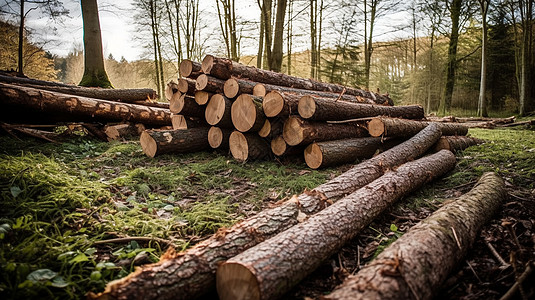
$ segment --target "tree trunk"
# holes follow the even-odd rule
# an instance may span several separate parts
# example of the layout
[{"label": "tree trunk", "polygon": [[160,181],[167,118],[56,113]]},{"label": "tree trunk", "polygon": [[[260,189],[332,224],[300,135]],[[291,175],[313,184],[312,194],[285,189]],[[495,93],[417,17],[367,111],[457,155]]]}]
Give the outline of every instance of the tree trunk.
[{"label": "tree trunk", "polygon": [[240,78],[245,78],[252,81],[269,84],[296,88],[300,89],[322,91],[336,93],[344,93],[349,95],[372,99],[379,104],[393,105],[392,100],[386,96],[358,89],[330,83],[324,83],[308,79],[305,79],[284,74],[260,69],[253,67],[240,64],[224,58],[218,58],[207,54],[202,63],[202,69],[205,74],[209,74],[220,79],[226,80],[233,76]]},{"label": "tree trunk", "polygon": [[171,81],[167,83],[164,93],[166,101],[170,101],[174,93],[178,92],[178,84],[173,80],[171,80]]},{"label": "tree trunk", "polygon": [[324,299],[430,299],[440,291],[440,287],[469,250],[482,226],[487,223],[498,210],[506,194],[504,183],[500,177],[493,173],[485,173],[474,188],[469,192],[456,200],[445,205],[430,216],[416,225],[385,250],[374,260],[355,275],[349,277],[329,295]]},{"label": "tree trunk", "polygon": [[479,139],[473,137],[461,136],[443,136],[437,142],[434,147],[434,151],[438,152],[439,151],[444,149],[449,150],[455,153],[456,152],[462,151],[467,148],[471,146],[476,145],[483,143],[483,141]]},{"label": "tree trunk", "polygon": [[122,123],[124,124],[108,125],[104,127],[104,131],[109,141],[115,140],[124,139],[135,137],[139,137],[145,129],[144,125],[139,123],[134,125],[130,123]]},{"label": "tree trunk", "polygon": [[198,76],[202,74],[201,65],[199,62],[195,62],[191,60],[187,59],[185,59],[180,62],[179,69],[179,73],[180,77],[196,79]]},{"label": "tree trunk", "polygon": [[[378,136],[391,137],[408,137],[417,133],[430,124],[430,122],[418,121],[402,119],[398,119],[378,117],[371,120],[368,124],[368,130],[371,136],[378,137]],[[439,127],[444,135],[466,135],[468,132],[468,127],[462,124],[448,123],[442,123],[436,123]]]},{"label": "tree trunk", "polygon": [[171,116],[172,126],[174,130],[185,129],[189,129],[197,127],[207,127],[209,126],[203,118],[187,117],[187,116],[175,114]]},{"label": "tree trunk", "polygon": [[482,16],[482,37],[481,60],[481,65],[480,86],[480,90],[477,115],[480,117],[488,117],[487,109],[486,96],[486,68],[487,70],[486,61],[487,53],[486,49],[487,45],[487,14],[490,0],[479,0]]},{"label": "tree trunk", "polygon": [[284,21],[286,13],[287,0],[277,0],[277,6],[275,26],[273,42],[273,48],[271,53],[270,70],[277,72],[281,72],[283,53],[283,43],[284,25]]},{"label": "tree trunk", "polygon": [[112,88],[112,85],[105,70],[104,63],[101,34],[98,11],[97,2],[96,0],[88,0],[84,1],[81,1],[81,5],[83,22],[84,42],[84,73],[79,86],[94,87]]},{"label": "tree trunk", "polygon": [[315,169],[344,164],[353,162],[358,159],[370,158],[379,150],[392,147],[401,140],[387,140],[383,144],[383,139],[379,137],[366,137],[364,138],[354,138],[320,142],[310,144],[304,151],[305,162],[310,168]]},{"label": "tree trunk", "polygon": [[271,153],[269,144],[263,139],[257,135],[250,133],[242,133],[234,130],[230,136],[229,141],[230,151],[233,157],[237,160],[243,162],[249,160],[257,160],[262,159],[266,157]]},{"label": "tree trunk", "polygon": [[165,109],[111,101],[70,95],[19,86],[0,83],[0,100],[3,104],[3,111],[8,119],[26,120],[33,113],[38,114],[38,118],[48,120],[55,119],[69,121],[100,120],[105,121],[128,121],[158,126],[171,124],[171,115],[169,110]]},{"label": "tree trunk", "polygon": [[450,5],[450,15],[452,23],[448,52],[448,58],[446,76],[446,84],[444,92],[444,97],[441,102],[440,109],[440,113],[443,115],[450,113],[453,91],[455,83],[455,73],[457,65],[457,50],[459,34],[459,20],[461,12],[462,0],[453,0]]},{"label": "tree trunk", "polygon": [[197,90],[195,93],[195,101],[200,105],[204,105],[208,103],[211,98],[214,94],[214,93],[207,92],[205,91],[201,91]]},{"label": "tree trunk", "polygon": [[196,83],[195,87],[197,91],[205,91],[215,93],[224,93],[224,87],[225,81],[205,74],[203,74],[196,78]]},{"label": "tree trunk", "polygon": [[320,120],[326,120],[331,121],[380,116],[385,116],[412,119],[422,119],[426,117],[423,109],[420,105],[394,106],[390,106],[370,105],[354,103],[342,101],[333,101],[332,99],[309,96],[303,97],[299,100],[298,109],[299,114],[303,119]]},{"label": "tree trunk", "polygon": [[277,156],[288,156],[297,155],[302,156],[304,152],[305,147],[303,146],[289,146],[285,141],[282,135],[276,137],[271,140],[271,149],[273,153]]},{"label": "tree trunk", "polygon": [[232,105],[231,110],[231,117],[234,127],[238,130],[242,132],[256,132],[260,130],[263,126],[265,122],[266,118],[263,112],[261,103],[262,99],[261,97],[252,96],[247,94],[241,94]]},{"label": "tree trunk", "polygon": [[205,118],[208,124],[215,126],[227,128],[233,128],[233,125],[231,117],[231,108],[233,104],[231,100],[220,94],[215,94],[210,100],[206,107],[205,114]]},{"label": "tree trunk", "polygon": [[24,39],[25,16],[25,7],[24,9],[25,0],[21,0],[20,3],[20,19],[18,37],[18,51],[17,70],[18,74],[23,75],[24,73],[23,53]]},{"label": "tree trunk", "polygon": [[296,114],[298,110],[298,105],[301,95],[297,94],[280,92],[276,91],[270,91],[264,98],[262,104],[264,114],[268,117],[286,117],[292,114]]},{"label": "tree trunk", "polygon": [[284,122],[283,120],[276,118],[272,119],[266,119],[266,120],[263,126],[258,132],[259,137],[267,138],[271,139],[281,135],[283,130]]},{"label": "tree trunk", "polygon": [[283,135],[284,139],[290,146],[304,145],[315,142],[351,138],[364,137],[368,136],[365,128],[351,124],[333,124],[321,122],[309,122],[296,117],[290,117],[284,122]]},{"label": "tree trunk", "polygon": [[188,78],[180,78],[178,82],[178,89],[181,93],[193,96],[195,94],[196,88],[196,81],[192,79]]},{"label": "tree trunk", "polygon": [[229,98],[234,98],[241,94],[251,94],[255,96],[259,96],[261,97],[265,96],[265,89],[263,93],[259,86],[256,91],[255,88],[258,84],[255,82],[248,80],[236,78],[231,78],[226,80],[223,88],[225,96]]},{"label": "tree trunk", "polygon": [[181,114],[185,116],[191,117],[195,117],[204,118],[205,116],[205,107],[198,104],[193,97],[183,94],[175,93],[170,102],[170,106],[169,111],[175,114]]},{"label": "tree trunk", "polygon": [[147,130],[142,133],[140,139],[140,143],[144,153],[150,157],[154,157],[158,155],[169,153],[187,153],[201,151],[211,148],[208,142],[208,133],[209,127],[200,127],[184,130]]},{"label": "tree trunk", "polygon": [[449,151],[443,151],[403,165],[395,170],[391,171],[364,187],[338,201],[324,210],[272,238],[257,245],[230,259],[218,267],[216,275],[217,288],[220,299],[275,299],[280,297],[319,266],[322,262],[337,251],[347,242],[353,238],[376,217],[400,198],[416,190],[426,183],[444,174],[454,168],[456,161],[455,156]]},{"label": "tree trunk", "polygon": [[211,147],[213,148],[226,149],[224,150],[229,149],[229,139],[232,132],[232,130],[231,129],[223,128],[212,126],[208,132],[208,141]]},{"label": "tree trunk", "polygon": [[106,287],[105,291],[93,298],[106,299],[110,297],[121,299],[133,298],[154,299],[190,299],[197,298],[209,292],[215,285],[215,272],[218,265],[226,260],[263,241],[268,239],[298,223],[302,219],[300,209],[307,214],[316,213],[325,207],[326,199],[334,201],[343,196],[351,193],[379,177],[388,170],[407,161],[412,160],[426,152],[440,137],[441,133],[437,126],[432,124],[407,141],[381,154],[354,167],[345,173],[310,191],[293,198],[274,208],[268,209],[238,223],[228,229],[222,230],[217,234],[187,250],[177,254],[167,254],[157,263],[140,267],[126,277],[109,283]]}]

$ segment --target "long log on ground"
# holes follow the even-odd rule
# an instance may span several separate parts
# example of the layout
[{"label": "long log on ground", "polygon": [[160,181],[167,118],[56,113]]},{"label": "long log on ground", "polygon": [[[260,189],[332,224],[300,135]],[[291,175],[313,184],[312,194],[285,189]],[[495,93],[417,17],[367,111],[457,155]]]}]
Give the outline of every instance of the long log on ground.
[{"label": "long log on ground", "polygon": [[211,147],[215,149],[215,148],[224,149],[229,149],[229,140],[230,136],[233,131],[231,129],[212,126],[209,130],[208,133],[208,141]]},{"label": "long log on ground", "polygon": [[473,137],[463,136],[443,136],[435,145],[433,150],[438,152],[443,149],[452,151],[453,152],[463,151],[465,149],[471,146],[477,145],[483,143],[483,140],[478,139]]},{"label": "long log on ground", "polygon": [[222,80],[205,74],[201,74],[196,80],[196,90],[209,92],[214,93],[224,93],[224,88],[225,80]]},{"label": "long log on ground", "polygon": [[164,94],[167,101],[170,101],[174,93],[178,92],[178,84],[173,80],[171,80],[171,81],[167,83]]},{"label": "long log on ground", "polygon": [[204,118],[205,114],[205,107],[198,104],[193,97],[189,96],[185,94],[175,93],[172,98],[170,102],[170,111],[175,114],[181,114],[186,116]]},{"label": "long log on ground", "polygon": [[[430,122],[401,119],[379,117],[371,120],[368,124],[368,130],[371,136],[378,137],[376,136],[393,137],[403,137],[412,136],[427,126]],[[452,123],[444,123],[436,122],[444,135],[448,135],[452,136],[457,135],[466,135],[468,132],[468,127],[460,124]]]},{"label": "long log on ground", "polygon": [[337,84],[325,83],[297,77],[244,65],[234,62],[229,59],[215,57],[211,55],[207,55],[202,62],[202,69],[205,74],[210,74],[215,77],[225,80],[234,77],[242,78],[261,83],[265,83],[282,86],[292,87],[301,89],[323,91],[338,93],[344,93],[350,95],[373,99],[375,103],[389,105],[393,105],[392,100],[387,96],[369,92],[360,89],[343,86]]},{"label": "long log on ground", "polygon": [[104,131],[109,141],[122,139],[135,137],[139,137],[145,129],[145,125],[138,123],[139,124],[123,123],[125,124],[108,125],[104,127]]},{"label": "long log on ground", "polygon": [[266,117],[262,109],[262,98],[246,94],[241,94],[233,103],[231,109],[231,117],[234,127],[238,130],[242,132],[256,132],[260,130],[263,126],[265,122]]},{"label": "long log on ground", "polygon": [[199,105],[203,105],[207,104],[209,100],[214,94],[215,93],[212,93],[204,91],[196,91],[195,94],[195,100]]},{"label": "long log on ground", "polygon": [[399,140],[384,140],[379,137],[365,137],[363,138],[356,138],[319,142],[310,144],[305,150],[304,153],[305,162],[310,168],[315,169],[343,164],[353,162],[357,159],[370,158],[379,150],[392,147],[399,143]]},{"label": "long log on ground", "polygon": [[191,95],[192,97],[195,93],[196,89],[196,81],[192,79],[188,78],[180,78],[177,84],[178,86],[178,90],[183,94]]},{"label": "long log on ground", "polygon": [[234,131],[230,136],[229,141],[230,152],[235,159],[242,162],[249,160],[255,160],[262,159],[270,155],[270,147],[268,143],[263,139],[256,134],[248,133],[243,133],[238,131]]},{"label": "long log on ground", "polygon": [[283,133],[283,137],[288,144],[292,146],[308,144],[314,142],[349,138],[366,137],[368,134],[365,128],[351,124],[332,124],[321,122],[311,122],[303,120],[298,117],[290,117],[284,122]]},{"label": "long log on ground", "polygon": [[184,130],[147,130],[142,133],[140,139],[140,143],[143,151],[147,156],[152,157],[163,154],[170,153],[184,153],[195,152],[210,149],[207,136],[209,128],[207,127],[200,127]]},{"label": "long log on ground", "polygon": [[231,116],[231,108],[233,104],[231,100],[224,96],[220,94],[214,94],[206,106],[205,115],[206,122],[211,125],[214,126],[226,128],[232,128],[233,124]]},{"label": "long log on ground", "polygon": [[189,117],[190,116],[178,115],[175,114],[171,116],[172,126],[174,130],[183,129],[188,129],[198,127],[207,127],[209,126],[203,118]]},{"label": "long log on ground", "polygon": [[497,211],[506,195],[504,183],[500,177],[493,173],[485,173],[471,191],[457,199],[445,205],[430,216],[416,225],[386,249],[376,258],[355,275],[348,278],[329,295],[324,298],[328,299],[431,299],[440,291],[440,287],[469,250],[482,226],[487,223]]},{"label": "long log on ground", "polygon": [[9,118],[16,118],[20,121],[26,119],[26,115],[30,113],[39,114],[41,119],[55,119],[69,121],[100,120],[107,121],[127,121],[157,126],[171,124],[171,115],[170,110],[127,103],[90,98],[71,95],[14,85],[0,83],[0,103],[2,103],[2,111]]},{"label": "long log on ground", "polygon": [[184,59],[180,62],[179,69],[179,73],[181,77],[185,77],[194,79],[198,77],[198,76],[202,74],[201,65],[201,63],[192,61],[188,59]]},{"label": "long log on ground", "polygon": [[215,274],[217,266],[222,262],[285,230],[298,223],[302,214],[314,214],[323,209],[328,199],[333,202],[371,182],[382,175],[388,170],[407,161],[412,160],[426,152],[440,137],[441,133],[436,125],[430,125],[415,136],[399,145],[357,165],[348,171],[308,192],[304,193],[285,202],[278,206],[261,212],[236,224],[230,228],[222,230],[208,239],[181,253],[165,255],[158,263],[142,266],[126,277],[108,284],[104,292],[95,297],[101,299],[127,299],[131,298],[146,299],[195,299],[207,293],[215,287]]},{"label": "long log on ground", "polygon": [[288,291],[302,279],[312,272],[326,259],[337,251],[382,212],[392,205],[395,201],[454,168],[456,161],[455,156],[449,151],[444,150],[435,154],[404,164],[394,171],[389,172],[362,188],[338,201],[324,210],[272,238],[261,243],[228,260],[217,268],[216,283],[220,299],[277,299]]},{"label": "long log on ground", "polygon": [[333,121],[368,117],[383,116],[387,116],[395,118],[416,119],[422,119],[426,117],[422,106],[418,105],[396,106],[368,105],[343,101],[334,101],[331,99],[314,96],[307,96],[301,97],[298,103],[298,111],[300,116],[305,119]]}]

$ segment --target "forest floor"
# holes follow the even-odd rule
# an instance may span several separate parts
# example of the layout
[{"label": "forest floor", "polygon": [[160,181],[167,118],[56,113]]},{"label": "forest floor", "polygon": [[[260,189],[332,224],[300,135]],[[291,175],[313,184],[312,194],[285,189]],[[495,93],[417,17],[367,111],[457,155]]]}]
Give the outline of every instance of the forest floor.
[{"label": "forest floor", "polygon": [[[0,136],[0,298],[5,299],[52,298],[83,298],[86,292],[101,292],[108,281],[127,275],[137,265],[157,261],[169,245],[183,250],[210,236],[222,227],[226,227],[307,188],[311,189],[349,169],[351,164],[317,171],[308,169],[302,161],[269,161],[237,163],[227,155],[215,152],[207,152],[149,158],[144,155],[138,141],[103,143],[82,135],[55,144],[28,138],[15,139],[10,136]],[[510,289],[529,263],[535,261],[535,131],[525,127],[513,129],[470,129],[470,135],[486,140],[485,144],[457,153],[458,163],[454,171],[398,202],[290,292],[284,299],[316,298],[329,292],[348,275],[356,272],[391,243],[419,221],[428,216],[446,201],[468,192],[484,172],[495,171],[506,180],[508,196],[498,214],[482,230],[465,260],[444,284],[443,290],[439,294],[441,299],[498,299]],[[525,285],[524,294],[534,296]]]}]

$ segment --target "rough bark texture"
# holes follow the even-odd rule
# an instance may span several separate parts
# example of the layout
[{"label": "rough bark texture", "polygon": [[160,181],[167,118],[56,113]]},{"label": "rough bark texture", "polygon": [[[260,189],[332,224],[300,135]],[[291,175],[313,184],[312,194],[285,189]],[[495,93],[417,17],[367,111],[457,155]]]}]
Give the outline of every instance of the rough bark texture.
[{"label": "rough bark texture", "polygon": [[434,151],[438,152],[443,149],[448,150],[455,152],[461,151],[471,146],[480,144],[485,141],[472,137],[462,136],[443,136],[437,142],[434,147]]},{"label": "rough bark texture", "polygon": [[193,97],[183,94],[175,93],[172,98],[170,102],[170,111],[175,114],[181,114],[185,116],[204,118],[205,116],[205,107],[198,104]]},{"label": "rough bark texture", "polygon": [[5,84],[0,83],[0,102],[3,106],[1,114],[5,114],[8,119],[14,119],[25,120],[32,113],[39,114],[40,119],[54,119],[68,121],[99,120],[108,121],[128,121],[158,126],[171,124],[171,114],[169,110],[133,104],[76,96],[13,85]]},{"label": "rough bark texture", "polygon": [[[256,84],[255,82],[248,80],[236,78],[231,78],[226,80],[224,86],[224,93],[226,97],[230,98],[234,98],[241,94],[250,94],[254,95],[254,88]],[[258,96],[264,96],[263,94]]]},{"label": "rough bark texture", "polygon": [[108,125],[104,127],[104,131],[109,141],[122,139],[135,137],[139,137],[144,130],[145,130],[145,126],[143,124],[139,124],[123,123],[125,124]]},{"label": "rough bark texture", "polygon": [[403,165],[396,170],[387,173],[366,186],[347,196],[317,214],[270,239],[259,244],[230,259],[217,268],[216,283],[220,299],[277,299],[314,270],[326,259],[337,251],[382,212],[400,198],[408,193],[416,190],[424,184],[444,174],[454,168],[456,161],[455,156],[449,151],[443,151]]},{"label": "rough bark texture", "polygon": [[198,127],[205,127],[209,126],[203,118],[190,117],[182,115],[173,115],[171,116],[172,126],[174,130],[183,129],[188,129]]},{"label": "rough bark texture", "polygon": [[280,135],[281,137],[284,124],[284,121],[278,118],[277,118],[270,119],[266,119],[266,120],[263,127],[257,132],[260,137],[272,139]]},{"label": "rough bark texture", "polygon": [[146,130],[141,134],[140,141],[142,148],[145,154],[150,157],[154,157],[158,155],[169,153],[187,153],[205,150],[210,148],[207,137],[209,128],[207,127],[200,127],[184,130]]},{"label": "rough bark texture", "polygon": [[234,62],[229,59],[215,57],[207,54],[202,63],[202,69],[204,73],[209,74],[215,77],[226,80],[232,77],[244,78],[256,82],[309,90],[325,91],[335,93],[344,93],[350,95],[371,99],[376,103],[380,104],[393,105],[392,100],[385,96],[354,88],[342,86],[337,84],[325,83],[297,77],[244,65]]},{"label": "rough bark texture", "polygon": [[242,94],[233,102],[231,109],[231,116],[234,127],[238,130],[242,132],[256,132],[260,130],[263,126],[265,122],[266,117],[262,109],[262,98],[246,94]]},{"label": "rough bark texture", "polygon": [[203,105],[207,104],[209,100],[214,94],[215,93],[212,93],[204,91],[196,91],[195,94],[195,100],[199,105]]},{"label": "rough bark texture", "polygon": [[239,161],[255,160],[262,159],[266,157],[271,153],[269,144],[263,139],[256,134],[248,133],[242,133],[238,131],[234,131],[230,136],[229,141],[230,152],[235,159]]},{"label": "rough bark texture", "polygon": [[211,97],[209,102],[206,106],[205,114],[205,118],[208,124],[215,126],[227,128],[232,128],[233,126],[231,117],[231,113],[232,101],[226,97],[220,94],[216,94]]},{"label": "rough bark texture", "polygon": [[199,91],[204,91],[214,93],[223,93],[224,91],[224,87],[225,81],[205,74],[203,74],[198,77],[197,76],[195,88]]},{"label": "rough bark texture", "polygon": [[464,256],[473,243],[481,227],[496,213],[506,196],[503,180],[497,175],[493,173],[486,173],[481,178],[476,186],[469,192],[456,200],[445,205],[430,216],[416,225],[385,250],[374,260],[355,275],[350,277],[330,295],[325,299],[430,299],[440,291],[440,287]]},{"label": "rough bark texture", "polygon": [[183,59],[185,60],[182,60],[179,66],[179,73],[181,77],[185,77],[194,79],[198,77],[198,76],[202,74],[201,65],[201,63],[192,61],[187,59]]},{"label": "rough bark texture", "polygon": [[293,114],[297,114],[299,99],[302,97],[298,94],[286,93],[275,91],[271,91],[264,97],[264,101],[262,103],[264,113],[268,117],[284,117]]},{"label": "rough bark texture", "polygon": [[195,299],[207,293],[215,287],[215,274],[217,266],[222,262],[298,223],[302,219],[300,209],[305,209],[305,213],[316,213],[325,207],[327,197],[333,201],[355,191],[382,175],[387,169],[415,158],[424,153],[437,141],[441,134],[436,126],[431,125],[416,136],[400,145],[354,167],[347,172],[318,187],[310,192],[304,193],[285,202],[277,207],[265,210],[225,230],[222,230],[207,240],[181,253],[174,255],[166,255],[157,263],[141,267],[126,277],[108,284],[105,291],[97,296],[101,299]]},{"label": "rough bark texture", "polygon": [[310,168],[315,169],[347,163],[353,162],[357,159],[368,158],[372,157],[378,150],[383,149],[385,145],[389,147],[390,143],[383,144],[383,138],[377,137],[367,137],[365,138],[354,138],[320,142],[310,144],[304,151],[305,162]]},{"label": "rough bark texture", "polygon": [[283,136],[286,142],[291,146],[304,145],[314,142],[350,138],[364,137],[368,136],[366,130],[362,127],[349,124],[332,124],[321,122],[311,122],[305,121],[297,117],[290,117],[285,121],[283,131]]},{"label": "rough bark texture", "polygon": [[180,78],[177,85],[178,85],[178,90],[183,94],[192,95],[192,97],[195,93],[196,89],[196,80],[195,80],[188,78]]},{"label": "rough bark texture", "polygon": [[[378,117],[371,120],[368,124],[368,130],[371,136],[398,137],[407,137],[415,134],[430,124],[430,122],[419,121],[400,119]],[[444,135],[466,135],[468,132],[468,127],[460,124],[448,123],[436,123],[439,127]]]},{"label": "rough bark texture", "polygon": [[331,99],[314,96],[307,97],[303,97],[299,100],[298,109],[299,115],[305,119],[318,120],[328,120],[328,121],[353,119],[358,118],[382,116],[410,119],[422,119],[426,117],[422,106],[418,105],[398,106],[394,106],[368,105],[343,101],[334,101]]},{"label": "rough bark texture", "polygon": [[208,132],[208,141],[211,147],[214,148],[225,149],[229,149],[229,139],[232,132],[232,130],[231,129],[223,128],[212,126]]}]

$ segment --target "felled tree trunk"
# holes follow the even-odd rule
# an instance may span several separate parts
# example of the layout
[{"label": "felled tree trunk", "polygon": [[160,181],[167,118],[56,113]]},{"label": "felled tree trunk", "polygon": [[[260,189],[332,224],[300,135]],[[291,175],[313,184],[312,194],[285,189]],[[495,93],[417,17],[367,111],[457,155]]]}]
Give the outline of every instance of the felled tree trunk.
[{"label": "felled tree trunk", "polygon": [[109,141],[114,140],[129,138],[135,137],[139,137],[145,129],[145,125],[138,123],[139,124],[123,123],[125,124],[108,125],[104,127],[104,131]]},{"label": "felled tree trunk", "polygon": [[305,121],[297,117],[290,117],[284,122],[283,135],[284,139],[290,146],[305,145],[317,141],[322,141],[342,139],[349,138],[364,137],[368,136],[366,130],[362,127],[351,124],[332,124],[321,122],[311,122]]},{"label": "felled tree trunk", "polygon": [[212,126],[208,132],[208,141],[211,147],[215,149],[217,148],[222,149],[229,149],[229,139],[232,132],[232,130],[231,129],[223,128]]},{"label": "felled tree trunk", "polygon": [[198,77],[198,76],[202,74],[201,65],[201,63],[192,61],[187,59],[185,59],[180,62],[179,69],[179,73],[181,77],[185,77],[194,79]]},{"label": "felled tree trunk", "polygon": [[[430,122],[417,121],[411,120],[379,117],[371,120],[368,124],[368,130],[371,136],[378,137],[378,136],[391,137],[407,137],[415,134],[430,124]],[[468,132],[468,127],[460,124],[450,123],[436,123],[439,127],[444,135],[466,135]]]},{"label": "felled tree trunk", "polygon": [[277,299],[313,271],[326,259],[337,251],[382,212],[407,193],[417,190],[424,184],[444,174],[454,168],[456,161],[455,156],[449,151],[443,151],[405,164],[394,171],[389,172],[371,183],[344,198],[322,211],[272,238],[261,243],[228,260],[217,268],[216,283],[220,299]]},{"label": "felled tree trunk", "polygon": [[298,110],[298,105],[301,95],[297,94],[288,93],[284,93],[276,91],[271,91],[264,97],[264,101],[262,103],[264,113],[268,117],[286,117],[292,114],[297,114]]},{"label": "felled tree trunk", "polygon": [[196,90],[200,91],[204,91],[214,93],[224,93],[224,87],[225,81],[206,74],[203,74],[196,78],[196,84],[195,86]]},{"label": "felled tree trunk", "polygon": [[263,126],[265,122],[266,117],[262,109],[262,98],[246,94],[241,94],[233,103],[231,109],[231,117],[234,127],[238,130],[242,132],[256,132],[260,130]]},{"label": "felled tree trunk", "polygon": [[271,141],[271,149],[273,153],[277,156],[285,156],[298,155],[302,156],[304,152],[305,147],[303,146],[289,146],[285,141],[281,134],[280,136],[275,137]]},{"label": "felled tree trunk", "polygon": [[210,148],[208,141],[208,127],[199,127],[186,130],[147,130],[142,133],[140,139],[141,146],[145,154],[150,157],[154,157],[158,155],[169,153],[184,153],[195,152],[205,150]]},{"label": "felled tree trunk", "polygon": [[197,127],[207,127],[209,126],[204,119],[200,118],[193,117],[189,117],[182,115],[172,115],[171,119],[172,123],[172,126],[174,130],[183,129],[189,129]]},{"label": "felled tree trunk", "polygon": [[281,135],[283,129],[284,123],[281,119],[275,118],[271,119],[266,119],[264,124],[262,128],[258,131],[258,135],[261,137],[265,138],[269,138],[271,139]]},{"label": "felled tree trunk", "polygon": [[195,101],[200,105],[204,105],[208,103],[210,98],[215,94],[213,93],[208,92],[204,91],[199,91],[198,89],[195,93]]},{"label": "felled tree trunk", "polygon": [[303,119],[334,121],[368,117],[385,116],[409,119],[423,119],[425,115],[423,107],[419,105],[395,106],[368,105],[343,101],[334,101],[331,99],[314,96],[303,97],[299,100],[298,109],[299,114]]},{"label": "felled tree trunk", "polygon": [[50,120],[78,121],[91,120],[114,121],[127,121],[149,125],[159,126],[171,124],[171,114],[169,110],[158,108],[126,103],[83,97],[19,86],[0,83],[0,103],[2,103],[3,114],[9,119],[13,119],[26,120],[30,114],[38,115],[39,119]]},{"label": "felled tree trunk", "polygon": [[254,89],[256,83],[252,81],[243,79],[235,78],[231,78],[226,80],[224,86],[224,95],[229,98],[234,98],[241,94],[250,94],[256,96],[264,96],[265,94],[256,95]]},{"label": "felled tree trunk", "polygon": [[307,95],[327,98],[335,100],[344,100],[350,102],[369,104],[376,104],[373,100],[366,98],[345,94],[329,92],[312,90],[308,90],[290,87],[259,83],[256,84],[253,90],[254,94],[260,96],[264,96],[273,91],[284,93],[297,94],[295,95],[305,96]]},{"label": "felled tree trunk", "polygon": [[167,83],[165,90],[165,97],[167,101],[170,101],[174,93],[178,92],[178,85],[175,81],[171,80],[171,81]]},{"label": "felled tree trunk", "polygon": [[229,141],[229,145],[231,153],[234,158],[239,161],[255,160],[262,159],[270,155],[270,147],[268,143],[263,139],[256,134],[248,133],[242,133],[238,131],[234,131],[230,136]]},{"label": "felled tree trunk", "polygon": [[479,139],[473,137],[461,136],[442,136],[439,141],[435,144],[434,151],[439,151],[443,149],[449,150],[455,153],[456,152],[461,151],[471,146],[477,145],[483,143],[483,141]]},{"label": "felled tree trunk", "polygon": [[233,125],[231,117],[231,109],[233,102],[226,97],[220,94],[214,94],[206,106],[205,114],[205,118],[208,124],[215,126],[227,128],[233,128]]},{"label": "felled tree trunk", "polygon": [[193,97],[189,96],[185,94],[175,93],[172,98],[170,102],[170,108],[169,108],[172,113],[179,114],[186,116],[204,118],[205,116],[205,107],[198,104]]},{"label": "felled tree trunk", "polygon": [[440,137],[441,133],[435,125],[430,125],[416,136],[393,148],[371,159],[361,163],[350,170],[311,191],[292,198],[279,206],[265,210],[236,224],[230,228],[222,230],[208,239],[181,253],[166,255],[157,263],[141,267],[126,277],[108,284],[105,291],[95,297],[101,299],[109,299],[108,297],[120,299],[136,298],[149,299],[195,299],[207,293],[215,287],[215,273],[218,265],[228,259],[263,241],[268,239],[298,223],[303,213],[308,214],[314,214],[324,208],[327,200],[335,201],[344,196],[351,193],[381,176],[385,171],[405,162],[414,159],[427,151]]},{"label": "felled tree trunk", "polygon": [[497,175],[493,173],[486,173],[480,179],[476,186],[469,192],[456,200],[445,205],[430,216],[416,225],[385,250],[375,259],[356,274],[348,278],[329,295],[324,298],[328,299],[430,299],[440,291],[440,287],[464,256],[473,243],[479,230],[496,213],[506,196],[503,180]]},{"label": "felled tree trunk", "polygon": [[178,86],[178,90],[183,94],[187,94],[188,95],[193,96],[196,90],[196,81],[192,79],[188,78],[180,78],[177,85]]}]

